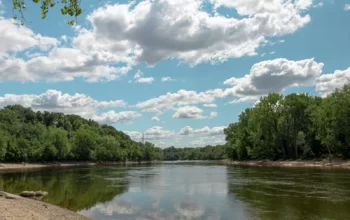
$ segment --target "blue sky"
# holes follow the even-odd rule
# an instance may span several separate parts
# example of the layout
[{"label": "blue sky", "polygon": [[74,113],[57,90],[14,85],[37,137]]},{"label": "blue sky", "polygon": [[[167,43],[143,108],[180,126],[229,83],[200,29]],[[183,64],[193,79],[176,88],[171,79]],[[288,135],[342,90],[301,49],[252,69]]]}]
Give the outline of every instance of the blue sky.
[{"label": "blue sky", "polygon": [[204,0],[104,1],[90,0],[82,1],[83,15],[79,17],[77,26],[71,27],[65,23],[71,18],[60,15],[59,5],[51,9],[46,20],[40,19],[40,6],[28,1],[25,16],[26,23],[23,27],[14,22],[11,1],[2,1],[0,9],[0,107],[12,104],[20,104],[38,110],[56,111],[75,114],[114,126],[118,129],[127,132],[134,140],[140,140],[141,132],[145,132],[146,139],[161,147],[175,146],[188,147],[224,143],[223,128],[236,121],[240,112],[254,104],[260,97],[272,92],[287,94],[293,92],[303,92],[323,96],[350,82],[350,29],[348,23],[350,19],[350,1],[340,0]]}]

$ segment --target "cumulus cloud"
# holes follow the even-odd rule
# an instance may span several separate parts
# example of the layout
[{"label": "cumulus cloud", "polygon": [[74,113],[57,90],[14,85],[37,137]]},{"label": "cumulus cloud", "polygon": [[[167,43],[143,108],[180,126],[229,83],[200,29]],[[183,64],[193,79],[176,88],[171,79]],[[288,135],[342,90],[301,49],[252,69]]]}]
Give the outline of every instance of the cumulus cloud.
[{"label": "cumulus cloud", "polygon": [[215,96],[219,94],[221,90],[209,90],[205,92],[202,92],[198,93],[194,91],[180,90],[176,93],[168,93],[164,95],[158,96],[160,97],[150,99],[143,102],[136,103],[136,107],[141,108],[145,110],[154,109],[158,109],[158,110],[166,108],[170,109],[176,106],[192,105],[204,103],[211,103],[215,100]]},{"label": "cumulus cloud", "polygon": [[[87,51],[74,47],[57,47],[61,43],[58,39],[40,35],[35,33],[27,27],[18,24],[18,22],[0,17],[0,41],[5,43],[0,45],[0,81],[10,80],[21,81],[68,81],[79,77],[91,82],[114,80],[127,73],[131,68],[133,64],[130,57],[122,56],[101,50]],[[17,52],[24,52],[29,59],[15,57]],[[38,51],[46,53],[32,52],[28,51]],[[68,40],[63,36],[62,41]]]},{"label": "cumulus cloud", "polygon": [[146,83],[151,84],[155,79],[152,77],[143,77],[144,73],[139,70],[135,73],[134,77],[135,83]]},{"label": "cumulus cloud", "polygon": [[280,36],[294,32],[305,25],[310,21],[310,16],[304,13],[312,1],[300,0],[295,1],[275,0],[260,0],[258,3],[254,0],[229,1],[225,0],[211,0],[211,5],[235,8],[239,14],[250,16],[243,18],[224,17],[217,12],[212,14],[202,10],[204,4],[210,4],[210,2],[199,0],[159,0],[155,1],[145,0],[137,3],[107,5],[93,11],[87,18],[92,24],[92,29],[80,29],[78,34],[73,41],[75,47],[80,48],[85,51],[103,50],[112,53],[118,53],[133,58],[138,62],[145,62],[151,65],[168,58],[176,58],[192,65],[204,62],[222,62],[230,58],[234,58],[256,54],[255,50],[270,36]]},{"label": "cumulus cloud", "polygon": [[161,120],[157,117],[152,117],[152,119],[151,120],[155,122],[159,122]]},{"label": "cumulus cloud", "polygon": [[223,126],[213,127],[211,128],[207,126],[204,127],[199,129],[193,129],[193,128],[189,126],[185,126],[187,127],[182,128],[179,133],[181,135],[192,135],[201,134],[205,134],[209,136],[222,135],[224,134],[224,129],[227,127]]},{"label": "cumulus cloud", "polygon": [[344,7],[345,12],[346,11],[349,11],[350,9],[350,4],[346,4]]},{"label": "cumulus cloud", "polygon": [[118,112],[113,111],[115,110],[110,110],[112,111],[105,112],[100,115],[97,115],[93,117],[93,119],[101,123],[106,124],[112,124],[126,122],[131,121],[136,118],[142,116],[141,114],[135,111],[130,111]]},{"label": "cumulus cloud", "polygon": [[170,77],[162,77],[161,80],[163,82],[175,81],[176,80]]},{"label": "cumulus cloud", "polygon": [[350,82],[350,66],[348,69],[344,70],[337,70],[333,73],[329,74],[324,74],[319,77],[316,83],[316,91],[324,97],[325,96],[334,91],[338,88],[342,88],[345,84],[349,84]]},{"label": "cumulus cloud", "polygon": [[[0,57],[5,55],[8,52],[16,52],[35,47],[41,50],[46,51],[58,44],[58,40],[54,38],[43,36],[39,34],[35,34],[33,31],[26,27],[19,24],[15,21],[11,19],[6,19],[0,16],[0,42],[2,42],[0,45]],[[0,4],[0,11],[1,9],[1,2]]]},{"label": "cumulus cloud", "polygon": [[25,81],[38,81],[42,80],[49,81],[70,81],[76,78],[81,77],[90,82],[105,81],[115,80],[122,75],[126,74],[130,70],[131,66],[123,67],[114,67],[107,65],[115,61],[113,56],[109,56],[109,54],[84,54],[79,50],[71,48],[55,48],[46,56],[38,56],[28,60],[25,60],[21,58],[9,57],[8,58],[0,57],[0,81],[8,80]]},{"label": "cumulus cloud", "polygon": [[119,112],[111,111],[98,114],[101,109],[115,107],[123,107],[127,105],[123,100],[105,101],[98,101],[84,94],[75,93],[75,95],[65,94],[60,91],[54,90],[47,90],[46,92],[38,95],[32,94],[25,94],[21,95],[11,94],[6,94],[0,98],[0,108],[9,105],[19,104],[26,107],[30,107],[34,110],[46,111],[53,112],[61,112],[67,114],[74,114],[79,115],[87,119],[92,119],[102,123],[111,124],[128,121],[141,116],[141,114],[137,112],[128,111],[124,112]]},{"label": "cumulus cloud", "polygon": [[[108,81],[115,80],[130,71],[132,67],[141,62],[153,65],[165,59],[174,58],[192,65],[207,62],[223,62],[230,58],[236,58],[248,55],[256,55],[256,49],[267,42],[269,38],[292,33],[304,26],[310,21],[310,17],[306,12],[310,5],[311,0],[298,0],[294,1],[276,0],[241,0],[237,1],[217,0],[206,1],[202,0],[181,0],[177,1],[169,0],[145,0],[137,2],[133,1],[127,4],[108,4],[95,10],[86,17],[91,24],[91,28],[74,27],[75,35],[68,40],[64,35],[60,40],[36,34],[28,28],[20,25],[10,19],[0,18],[0,41],[7,43],[0,45],[0,81],[10,80],[23,81],[68,81],[77,78],[82,78],[89,82]],[[241,18],[225,17],[218,12],[212,13],[203,10],[204,4],[211,4],[217,7],[224,7],[235,8],[239,14],[246,16]],[[50,52],[46,54],[34,53],[28,60],[8,55],[12,52],[21,52],[33,48]],[[155,80],[151,77],[141,77],[135,81],[139,83],[150,83]],[[67,47],[57,47],[62,43]]]},{"label": "cumulus cloud", "polygon": [[217,106],[217,105],[213,103],[214,104],[203,104],[204,107],[212,108],[216,108]]},{"label": "cumulus cloud", "polygon": [[237,101],[242,101],[258,99],[261,96],[274,92],[281,92],[290,87],[301,86],[310,86],[315,84],[315,80],[319,77],[322,72],[324,64],[315,62],[314,59],[309,59],[297,61],[291,61],[286,59],[280,58],[281,59],[269,60],[254,64],[250,71],[250,73],[241,78],[237,78],[233,77],[225,81],[224,84],[233,86],[232,88],[226,89],[221,96],[228,97],[232,97],[241,98]]},{"label": "cumulus cloud", "polygon": [[174,131],[166,130],[159,126],[155,126],[148,129],[144,132],[130,131],[125,131],[125,133],[129,135],[133,140],[137,141],[141,141],[144,133],[144,139],[152,141],[153,140],[168,139],[176,136],[176,134]]},{"label": "cumulus cloud", "polygon": [[195,106],[185,106],[178,108],[172,117],[175,119],[209,119],[213,118],[217,116],[217,113],[215,112],[211,112],[209,116],[206,116],[202,115],[203,111],[203,110]]},{"label": "cumulus cloud", "polygon": [[216,145],[221,144],[225,144],[225,137],[223,136],[213,136],[209,137],[207,136],[205,137],[201,137],[191,142],[192,145],[197,146]]}]

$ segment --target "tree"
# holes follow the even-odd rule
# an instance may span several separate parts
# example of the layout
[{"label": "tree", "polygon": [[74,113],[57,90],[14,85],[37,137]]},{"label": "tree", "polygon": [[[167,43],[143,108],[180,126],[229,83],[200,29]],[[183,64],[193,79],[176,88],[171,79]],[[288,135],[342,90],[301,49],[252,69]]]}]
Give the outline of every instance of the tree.
[{"label": "tree", "polygon": [[73,138],[73,147],[72,151],[76,160],[80,160],[80,161],[84,160],[86,161],[95,159],[94,151],[96,146],[97,146],[97,140],[98,136],[96,132],[90,128],[88,126],[84,125],[77,130],[74,137]]},{"label": "tree", "polygon": [[82,10],[80,6],[80,4],[81,0],[62,0],[58,1],[54,0],[12,0],[13,6],[13,8],[17,13],[16,15],[15,13],[13,18],[16,20],[18,17],[18,12],[20,17],[20,22],[23,26],[25,21],[24,14],[24,13],[27,9],[26,3],[32,2],[38,4],[40,4],[41,11],[40,16],[44,19],[46,18],[48,13],[50,9],[59,4],[62,6],[60,9],[62,15],[67,15],[73,17],[75,17],[75,20],[71,20],[67,22],[70,25],[74,25],[76,22],[78,16],[82,14]]}]

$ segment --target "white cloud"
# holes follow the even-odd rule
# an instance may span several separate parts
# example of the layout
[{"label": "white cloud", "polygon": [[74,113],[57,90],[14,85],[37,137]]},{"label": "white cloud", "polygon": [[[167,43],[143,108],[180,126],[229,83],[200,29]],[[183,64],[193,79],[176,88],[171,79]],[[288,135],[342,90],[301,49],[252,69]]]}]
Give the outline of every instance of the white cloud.
[{"label": "white cloud", "polygon": [[221,126],[209,128],[210,127],[206,126],[202,128],[198,129],[193,129],[193,128],[189,126],[185,126],[187,127],[182,128],[180,132],[178,133],[181,135],[191,135],[204,134],[209,136],[222,135],[224,134],[224,129],[226,128],[225,126]]},{"label": "white cloud", "polygon": [[209,90],[205,92],[202,92],[198,93],[194,91],[180,90],[176,93],[168,93],[164,95],[158,96],[160,97],[150,99],[136,104],[136,107],[141,108],[145,110],[155,109],[160,110],[165,108],[170,109],[176,106],[192,105],[204,103],[208,104],[213,102],[215,100],[215,96],[222,92],[221,90]]},{"label": "white cloud", "polygon": [[210,137],[201,137],[191,142],[192,145],[199,147],[200,146],[215,145],[219,145],[225,144],[225,137],[223,136],[220,137],[216,136],[212,136]]},{"label": "white cloud", "polygon": [[217,106],[217,105],[213,103],[214,104],[203,104],[204,107],[212,108],[216,108]]},{"label": "white cloud", "polygon": [[210,112],[210,116],[206,118],[211,119],[217,117],[218,113],[216,112]]},{"label": "white cloud", "polygon": [[[184,141],[184,138],[188,137],[191,138],[193,137],[198,139],[195,145],[199,146],[199,145],[203,146],[209,144],[222,144],[225,140],[223,130],[226,128],[223,126],[213,127],[211,128],[207,126],[197,129],[193,129],[192,127],[188,126],[185,127],[178,132],[167,130],[159,126],[155,126],[150,128],[143,132],[133,131],[123,131],[127,134],[135,141],[141,141],[143,136],[146,141],[150,141],[158,146],[164,147],[174,145],[174,143],[178,143]],[[202,143],[199,142],[202,141]]]},{"label": "white cloud", "polygon": [[344,7],[345,12],[346,11],[349,11],[350,9],[350,4],[346,4]]},{"label": "white cloud", "polygon": [[152,121],[157,122],[159,122],[161,120],[157,117],[152,117]]},{"label": "white cloud", "polygon": [[152,77],[143,77],[144,73],[139,70],[135,73],[134,77],[135,83],[146,83],[151,84],[155,79]]},{"label": "white cloud", "polygon": [[129,57],[132,61],[145,62],[151,65],[168,58],[175,58],[193,65],[205,62],[222,62],[230,58],[234,58],[256,54],[255,50],[270,36],[280,36],[294,32],[307,24],[310,20],[310,16],[304,13],[311,1],[301,0],[294,1],[276,0],[267,0],[256,2],[256,0],[241,0],[237,1],[221,0],[210,1],[217,6],[231,7],[236,9],[240,15],[250,15],[244,18],[224,17],[217,12],[213,15],[203,10],[203,4],[211,4],[202,0],[165,0],[157,1],[145,0],[138,2],[133,2],[129,4],[121,4],[107,5],[93,11],[88,17],[93,29],[79,29],[78,34],[73,41],[75,47],[85,51],[103,51],[113,54],[117,53],[121,56]]},{"label": "white cloud", "polygon": [[[0,57],[5,55],[8,52],[16,52],[31,48],[36,47],[43,51],[46,51],[54,46],[58,45],[58,40],[54,38],[43,36],[39,34],[34,34],[33,31],[26,27],[19,24],[11,19],[6,19],[0,16],[0,42],[2,42],[0,45]],[[0,5],[0,11],[1,9],[1,3]]]},{"label": "white cloud", "polygon": [[17,95],[15,94],[6,94],[0,98],[0,107],[3,107],[9,105],[19,104],[25,107],[30,107],[35,110],[54,112],[61,112],[67,114],[74,114],[79,115],[87,119],[92,119],[102,123],[112,124],[131,120],[137,117],[141,117],[141,114],[134,112],[119,112],[111,111],[100,114],[98,114],[98,111],[104,108],[117,107],[123,107],[127,104],[122,100],[108,101],[98,101],[84,94],[75,93],[74,95],[64,94],[60,91],[54,90],[47,90],[46,92],[38,95],[32,94]]},{"label": "white cloud", "polygon": [[186,119],[190,118],[197,119],[203,119],[206,117],[202,115],[203,112],[204,111],[199,108],[194,106],[186,106],[178,108],[176,112],[174,113],[172,117],[176,119]]},{"label": "white cloud", "polygon": [[129,71],[131,67],[116,67],[108,66],[108,64],[113,63],[115,60],[107,54],[83,54],[80,50],[69,48],[55,48],[46,56],[39,56],[26,61],[20,58],[9,57],[9,58],[0,57],[0,81],[8,80],[25,81],[37,81],[41,80],[50,81],[69,81],[75,78],[81,77],[90,82],[95,82],[103,80],[106,81],[114,80]]},{"label": "white cloud", "polygon": [[350,66],[348,69],[344,70],[337,70],[333,73],[329,74],[324,74],[319,77],[316,83],[316,91],[322,95],[323,96],[325,96],[334,91],[338,88],[342,88],[345,84],[349,84],[350,82]]},{"label": "white cloud", "polygon": [[206,116],[202,115],[203,111],[203,110],[195,106],[185,106],[178,108],[172,117],[175,119],[209,119],[213,118],[217,116],[217,113],[215,112],[211,112],[209,116]]},{"label": "white cloud", "polygon": [[113,111],[115,110],[110,110],[112,111],[105,112],[100,115],[97,115],[93,117],[93,119],[101,123],[106,124],[110,124],[121,123],[131,121],[134,119],[142,116],[141,114],[135,111],[130,111],[118,112]]},{"label": "white cloud", "polygon": [[121,100],[116,100],[114,101],[103,101],[98,103],[97,107],[100,108],[105,108],[120,107],[124,107],[128,104],[125,101]]},{"label": "white cloud", "polygon": [[161,80],[163,82],[174,81],[176,80],[170,77],[162,77]]},{"label": "white cloud", "polygon": [[[155,140],[166,139],[171,138],[176,136],[176,133],[173,131],[165,130],[161,127],[159,126],[155,126],[148,129],[144,132],[144,139],[147,140]],[[132,131],[125,131],[125,133],[129,135],[133,140],[137,141],[141,141],[142,139],[143,134],[142,132]]]},{"label": "white cloud", "polygon": [[261,96],[274,92],[279,93],[290,87],[303,86],[310,86],[315,84],[315,80],[319,77],[322,72],[324,64],[315,62],[314,59],[309,59],[297,61],[292,61],[280,58],[281,59],[270,60],[264,61],[253,65],[251,69],[250,73],[241,78],[230,78],[223,83],[234,87],[227,89],[223,92],[222,96],[239,98],[236,102],[258,99]]}]

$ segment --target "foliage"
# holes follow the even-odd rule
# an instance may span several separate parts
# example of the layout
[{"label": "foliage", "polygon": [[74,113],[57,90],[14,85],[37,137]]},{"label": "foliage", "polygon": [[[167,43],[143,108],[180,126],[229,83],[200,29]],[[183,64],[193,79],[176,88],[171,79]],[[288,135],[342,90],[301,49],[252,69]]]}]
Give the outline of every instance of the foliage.
[{"label": "foliage", "polygon": [[66,161],[124,161],[128,160],[135,161],[141,161],[162,160],[163,157],[161,148],[156,148],[153,144],[146,142],[145,144],[136,142],[130,139],[130,137],[122,132],[116,130],[114,127],[100,124],[91,120],[87,120],[75,115],[65,115],[61,113],[39,112],[34,112],[29,108],[25,108],[19,105],[11,105],[0,110],[0,162],[23,162]]},{"label": "foliage", "polygon": [[[36,4],[40,4],[41,11],[40,16],[44,19],[46,18],[50,8],[52,8],[58,4],[61,4],[62,6],[60,10],[62,15],[67,15],[73,17],[75,17],[75,20],[71,20],[67,22],[70,25],[74,25],[76,22],[77,15],[78,16],[82,14],[82,10],[80,6],[80,4],[81,0],[62,0],[58,1],[54,0],[12,0],[14,12],[15,11],[19,12],[21,18],[20,22],[23,26],[25,20],[24,17],[24,11],[27,9],[26,2],[31,1]],[[13,18],[16,20],[19,17],[15,13]]]},{"label": "foliage", "polygon": [[226,151],[226,155],[230,158],[235,160],[256,159],[269,159],[273,160],[282,159],[305,159],[336,156],[337,157],[350,158],[350,85],[346,85],[343,89],[339,89],[322,100],[322,98],[305,94],[291,94],[284,97],[282,95],[273,93],[261,99],[253,108],[247,109],[240,114],[238,122],[231,124],[225,130],[227,144]]},{"label": "foliage", "polygon": [[207,146],[202,148],[176,148],[172,146],[172,147],[164,149],[164,160],[168,161],[181,160],[220,160],[224,159],[225,155],[225,147],[222,145],[215,146],[211,146]]}]

